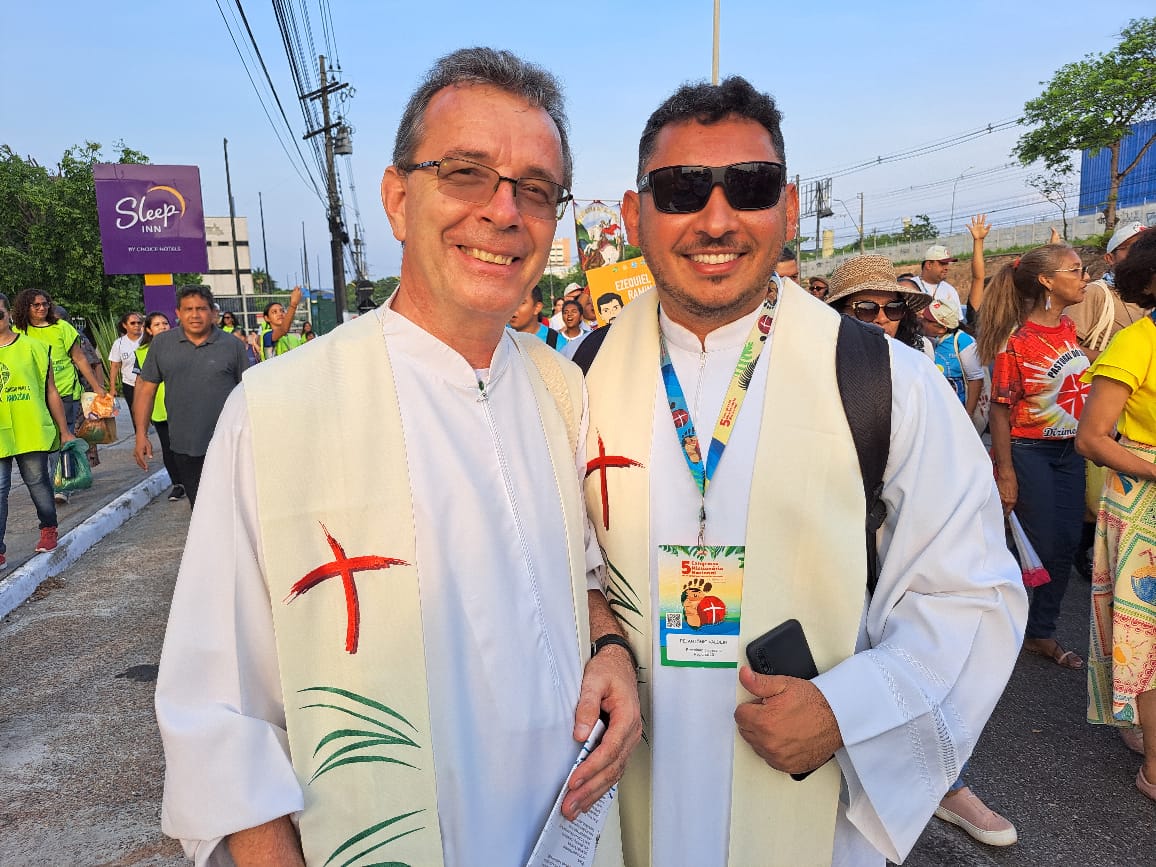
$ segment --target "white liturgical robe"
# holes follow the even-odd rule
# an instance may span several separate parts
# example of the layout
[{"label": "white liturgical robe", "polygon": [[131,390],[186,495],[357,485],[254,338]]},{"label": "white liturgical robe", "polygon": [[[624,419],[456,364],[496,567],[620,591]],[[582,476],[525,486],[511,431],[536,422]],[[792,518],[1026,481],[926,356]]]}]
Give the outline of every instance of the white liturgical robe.
[{"label": "white liturgical robe", "polygon": [[[460,355],[397,313],[382,311],[407,454],[341,454],[340,460],[358,462],[409,460],[438,810],[445,865],[523,864],[578,751],[572,732],[583,666],[578,648],[563,509],[530,378],[531,363],[504,333],[487,371],[474,371]],[[243,384],[226,403],[206,459],[202,483],[176,587],[158,680],[157,709],[167,760],[162,824],[166,833],[179,838],[197,864],[229,864],[222,837],[303,810],[303,792],[290,762],[271,606],[263,574],[251,428]],[[361,606],[390,605],[388,583],[368,573],[357,583]],[[349,407],[347,425],[372,425],[385,408],[367,393],[361,407]],[[599,589],[600,553],[586,524],[587,586]],[[302,448],[326,449],[331,444],[285,439],[283,461]],[[575,459],[580,479],[584,466],[585,418]],[[341,595],[341,582],[333,581],[310,592]]]},{"label": "white liturgical robe", "polygon": [[[866,596],[855,654],[814,679],[837,719],[845,746],[835,755],[845,783],[835,827],[833,864],[860,867],[904,858],[975,744],[1014,666],[1026,617],[1026,598],[1019,571],[1004,542],[1002,515],[987,456],[952,391],[921,354],[890,340],[893,387],[891,441],[882,494],[889,513],[878,539],[882,569],[873,599]],[[726,867],[728,850],[736,679],[736,669],[661,666],[655,629],[652,747],[653,864],[665,867]],[[730,438],[707,492],[705,545],[743,545],[752,485],[775,486],[775,478],[752,478],[769,362],[807,364],[808,359],[777,359],[771,349],[780,320],[776,320]],[[651,468],[651,603],[657,611],[657,545],[695,543],[701,501],[673,427],[666,393],[660,377],[655,392]],[[705,344],[663,315],[659,319],[700,440],[707,443],[756,313],[709,333]],[[822,452],[777,456],[780,461],[808,461],[821,473]],[[768,827],[750,831],[775,834],[774,816],[767,816]],[[788,421],[793,408],[784,405],[777,412]],[[822,568],[822,552],[815,551],[814,568]],[[776,579],[748,574],[745,581]]]}]

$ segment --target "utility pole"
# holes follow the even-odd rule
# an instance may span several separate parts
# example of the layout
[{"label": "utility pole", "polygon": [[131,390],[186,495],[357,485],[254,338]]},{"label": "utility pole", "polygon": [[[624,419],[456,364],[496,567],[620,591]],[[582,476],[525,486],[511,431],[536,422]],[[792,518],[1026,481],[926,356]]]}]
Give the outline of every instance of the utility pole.
[{"label": "utility pole", "polygon": [[267,279],[271,279],[269,270],[267,254],[267,246],[264,215],[263,212],[263,201],[261,192],[259,190],[259,206],[261,222],[261,228],[263,249],[264,271]]},{"label": "utility pole", "polygon": [[232,193],[227,144],[227,138],[223,138],[223,145],[230,218],[231,241],[233,256],[236,290],[241,302],[242,310],[242,317],[247,330],[250,326],[248,316],[248,308],[241,284],[235,222],[235,207]]},{"label": "utility pole", "polygon": [[717,85],[719,81],[719,43],[720,21],[720,4],[721,0],[715,0],[714,4],[713,27],[712,77],[712,84]]},{"label": "utility pole", "polygon": [[863,255],[865,251],[864,247],[865,243],[864,236],[864,195],[861,191],[858,195],[860,203],[859,236],[859,249],[860,255]]},{"label": "utility pole", "polygon": [[331,122],[329,94],[345,88],[347,84],[329,83],[325,55],[319,55],[320,89],[303,95],[302,99],[320,99],[322,104],[323,124],[321,129],[310,131],[305,134],[305,140],[319,134],[324,134],[328,196],[328,219],[330,236],[336,326],[344,322],[345,304],[345,278],[343,256],[343,246],[345,235],[341,220],[341,207],[336,175],[334,133],[337,126]]}]

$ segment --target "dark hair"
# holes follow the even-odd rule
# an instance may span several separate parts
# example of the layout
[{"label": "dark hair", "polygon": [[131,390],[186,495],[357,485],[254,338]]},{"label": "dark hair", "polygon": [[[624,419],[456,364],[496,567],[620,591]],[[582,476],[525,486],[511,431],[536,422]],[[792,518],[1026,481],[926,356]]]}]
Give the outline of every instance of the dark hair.
[{"label": "dark hair", "polygon": [[424,134],[424,116],[429,104],[437,93],[446,88],[457,85],[488,85],[524,99],[532,105],[545,111],[553,121],[558,131],[562,154],[563,170],[562,186],[572,187],[573,160],[569,142],[569,126],[560,85],[556,78],[542,67],[522,60],[510,52],[484,47],[474,47],[455,51],[438,59],[408,101],[398,127],[392,159],[395,166],[402,170],[414,163],[419,142]]},{"label": "dark hair", "polygon": [[582,305],[578,303],[575,299],[566,299],[563,304],[563,311],[569,306],[575,307],[579,312],[580,316],[582,315],[583,311]]},{"label": "dark hair", "polygon": [[784,245],[778,260],[780,262],[796,261],[796,254],[794,249],[789,245]]},{"label": "dark hair", "polygon": [[981,364],[990,365],[1010,335],[1021,325],[1046,293],[1046,286],[1040,282],[1040,276],[1053,270],[1062,257],[1073,252],[1073,248],[1065,244],[1049,244],[1032,249],[1004,265],[994,276],[985,294],[983,302],[983,325],[979,332],[977,350]]},{"label": "dark hair", "polygon": [[4,293],[0,291],[0,304],[6,309],[10,309],[10,302],[8,296]]},{"label": "dark hair", "polygon": [[1122,300],[1145,309],[1156,307],[1156,287],[1153,282],[1156,277],[1156,229],[1148,229],[1141,232],[1128,249],[1126,257],[1114,266],[1115,287]]},{"label": "dark hair", "polygon": [[116,326],[119,334],[123,336],[127,334],[127,323],[130,318],[134,316],[139,316],[140,314],[135,311],[130,311],[123,314],[118,321]]},{"label": "dark hair", "polygon": [[896,334],[896,340],[915,349],[922,351],[925,339],[920,321],[920,314],[908,306],[903,317],[899,322]]},{"label": "dark hair", "polygon": [[176,305],[179,310],[181,303],[184,298],[194,296],[203,298],[211,309],[214,304],[214,300],[212,292],[206,286],[199,284],[187,284],[180,287],[176,292]]},{"label": "dark hair", "polygon": [[236,325],[237,319],[236,314],[232,311],[225,310],[221,312],[221,316],[222,320],[227,316],[231,318]]},{"label": "dark hair", "polygon": [[145,325],[143,334],[139,346],[142,347],[149,345],[153,337],[149,329],[154,321],[159,318],[169,322],[168,316],[164,312],[154,311],[147,314],[144,318]]},{"label": "dark hair", "polygon": [[541,304],[543,301],[543,296],[541,288],[538,286],[533,286],[530,292],[533,302]]},{"label": "dark hair", "polygon": [[683,85],[656,109],[648,119],[639,143],[637,175],[640,179],[655,151],[657,137],[663,128],[671,124],[692,121],[705,125],[711,125],[732,117],[743,118],[759,123],[768,131],[780,161],[786,163],[785,145],[781,128],[782,116],[770,95],[758,91],[745,79],[739,76],[732,76],[715,85],[704,82]]},{"label": "dark hair", "polygon": [[613,292],[608,292],[599,296],[597,300],[597,305],[600,309],[605,304],[609,304],[611,301],[617,301],[621,307],[622,303],[620,296]]},{"label": "dark hair", "polygon": [[263,317],[267,318],[272,307],[275,306],[282,306],[284,309],[284,305],[279,301],[275,300],[266,304],[263,310]]},{"label": "dark hair", "polygon": [[11,312],[13,326],[23,331],[27,330],[31,323],[30,314],[31,306],[37,297],[44,297],[49,304],[46,316],[47,325],[54,325],[58,320],[51,295],[46,291],[38,289],[25,289],[16,296]]}]

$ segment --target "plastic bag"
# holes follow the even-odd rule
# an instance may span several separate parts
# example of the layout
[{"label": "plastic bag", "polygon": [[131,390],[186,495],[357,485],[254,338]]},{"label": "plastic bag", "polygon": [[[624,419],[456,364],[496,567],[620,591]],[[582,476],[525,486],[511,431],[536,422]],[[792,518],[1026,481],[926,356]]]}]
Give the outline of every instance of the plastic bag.
[{"label": "plastic bag", "polygon": [[86,453],[89,445],[85,440],[78,438],[64,444],[61,449],[54,479],[54,491],[63,493],[90,488],[93,480],[90,466]]},{"label": "plastic bag", "polygon": [[100,418],[96,419],[84,418],[78,425],[75,432],[76,436],[83,439],[90,445],[103,444],[111,444],[115,442],[117,435],[115,418]]},{"label": "plastic bag", "polygon": [[81,406],[82,414],[85,419],[111,418],[117,415],[119,411],[114,397],[110,392],[100,396],[93,392],[84,392],[81,399]]},{"label": "plastic bag", "polygon": [[1033,588],[1050,582],[1051,578],[1027,537],[1017,516],[1012,512],[1008,518],[1013,540],[1019,554],[1023,582],[1026,587]]}]

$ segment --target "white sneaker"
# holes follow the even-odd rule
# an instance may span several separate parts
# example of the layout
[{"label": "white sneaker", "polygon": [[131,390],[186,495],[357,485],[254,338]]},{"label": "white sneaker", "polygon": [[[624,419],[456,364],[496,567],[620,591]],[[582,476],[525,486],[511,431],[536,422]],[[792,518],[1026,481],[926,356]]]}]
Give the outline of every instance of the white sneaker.
[{"label": "white sneaker", "polygon": [[987,845],[996,846],[1009,846],[1015,844],[1018,838],[1014,825],[1004,817],[989,808],[965,785],[961,789],[947,793],[936,808],[935,815],[945,821],[963,828],[972,838]]},{"label": "white sneaker", "polygon": [[54,502],[58,504],[67,504],[69,501],[69,492],[56,492],[54,495]]}]

